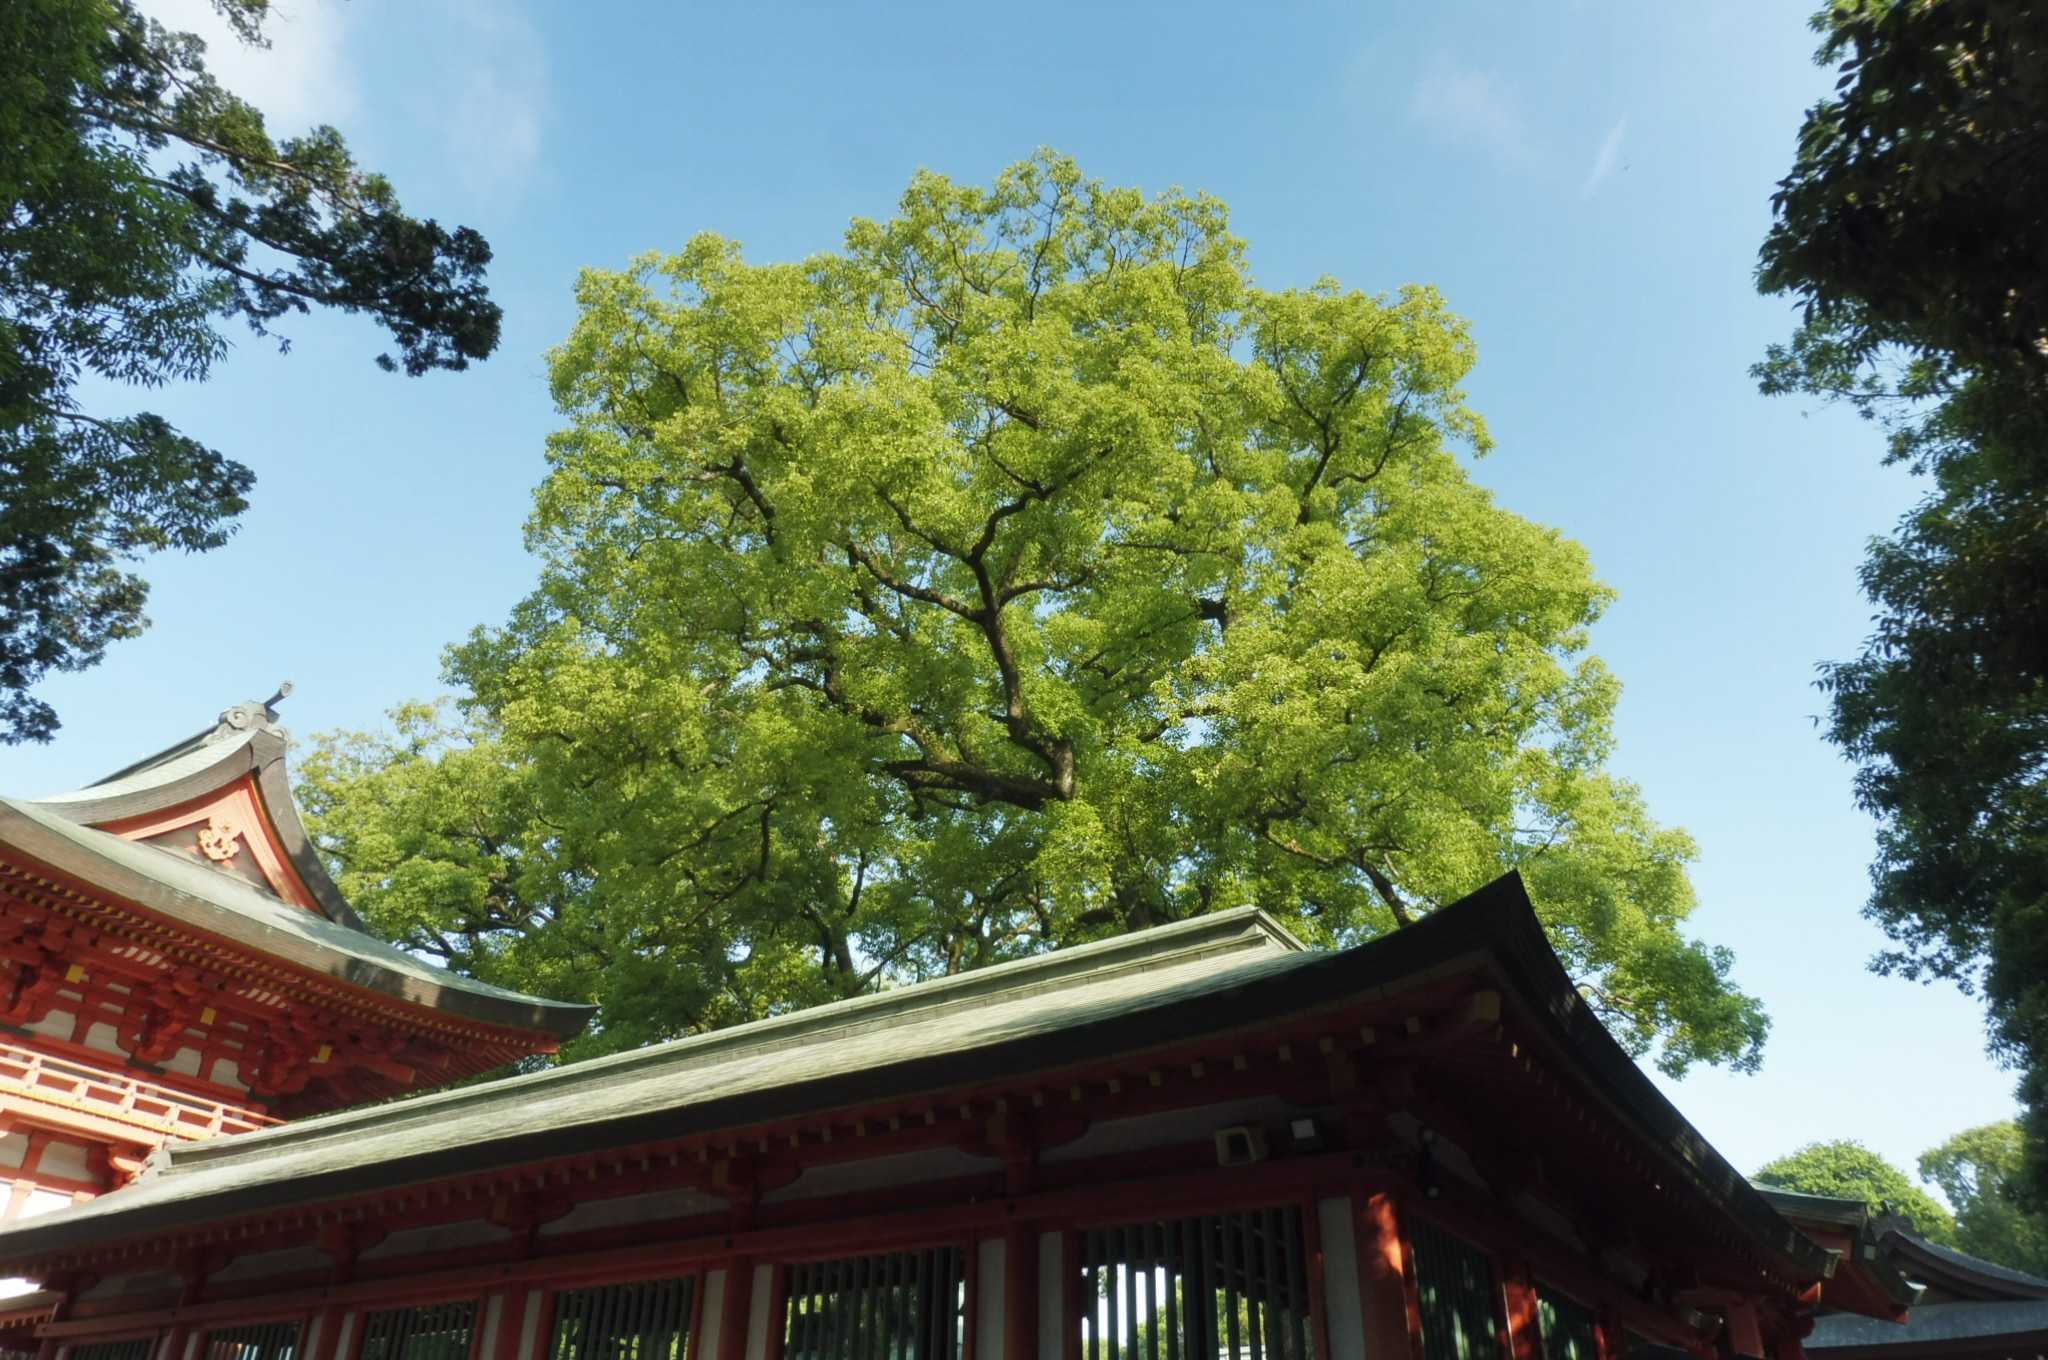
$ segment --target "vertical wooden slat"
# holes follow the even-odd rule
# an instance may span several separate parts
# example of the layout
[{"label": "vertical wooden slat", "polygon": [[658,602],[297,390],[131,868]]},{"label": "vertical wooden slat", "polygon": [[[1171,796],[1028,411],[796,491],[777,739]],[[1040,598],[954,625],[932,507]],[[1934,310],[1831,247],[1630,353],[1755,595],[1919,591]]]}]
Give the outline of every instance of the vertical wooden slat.
[{"label": "vertical wooden slat", "polygon": [[1179,1223],[1168,1221],[1160,1225],[1159,1249],[1162,1266],[1164,1331],[1162,1352],[1164,1360],[1181,1360],[1185,1352],[1180,1335],[1184,1322],[1182,1300],[1185,1286],[1181,1265],[1181,1229]]},{"label": "vertical wooden slat", "polygon": [[[1241,1222],[1235,1215],[1218,1215],[1220,1229],[1220,1258],[1224,1322],[1230,1360],[1237,1360],[1241,1353],[1241,1308],[1244,1247]],[[1251,1360],[1259,1360],[1255,1354]]]},{"label": "vertical wooden slat", "polygon": [[1292,1240],[1284,1235],[1284,1213],[1279,1207],[1267,1207],[1261,1214],[1264,1232],[1262,1258],[1265,1264],[1263,1286],[1266,1347],[1268,1355],[1279,1360],[1306,1360],[1292,1338],[1294,1307],[1290,1258],[1294,1252]]},{"label": "vertical wooden slat", "polygon": [[1324,1360],[1328,1353],[1323,1295],[1325,1276],[1319,1221],[1312,1201],[1289,1206],[1288,1242],[1293,1253],[1291,1278],[1296,1302],[1298,1353],[1305,1360]]},{"label": "vertical wooden slat", "polygon": [[795,1300],[789,1325],[794,1329],[793,1341],[803,1360],[821,1360],[820,1344],[821,1339],[817,1297],[819,1268],[814,1262],[799,1266],[797,1279],[793,1286]]},{"label": "vertical wooden slat", "polygon": [[845,1314],[850,1301],[846,1297],[844,1286],[851,1265],[843,1261],[834,1261],[824,1268],[825,1281],[824,1306],[829,1310],[826,1315],[828,1343],[824,1351],[825,1360],[840,1360],[842,1340],[845,1330]]}]

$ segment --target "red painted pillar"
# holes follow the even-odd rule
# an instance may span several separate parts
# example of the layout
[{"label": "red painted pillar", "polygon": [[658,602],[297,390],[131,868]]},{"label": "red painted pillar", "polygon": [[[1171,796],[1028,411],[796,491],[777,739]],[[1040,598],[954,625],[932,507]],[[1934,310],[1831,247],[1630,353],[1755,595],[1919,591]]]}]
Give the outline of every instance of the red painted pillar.
[{"label": "red painted pillar", "polygon": [[1365,1354],[1378,1360],[1389,1357],[1420,1356],[1420,1309],[1396,1199],[1391,1193],[1381,1192],[1368,1195],[1359,1204],[1358,1260],[1360,1299],[1364,1328]]},{"label": "red painted pillar", "polygon": [[1039,1234],[1033,1225],[1013,1222],[1007,1226],[1005,1234],[1004,1267],[1003,1356],[999,1357],[980,1357],[980,1360],[1037,1360],[1039,1341],[1038,1335],[1039,1257]]},{"label": "red painted pillar", "polygon": [[1624,1360],[1626,1349],[1625,1330],[1611,1312],[1603,1311],[1596,1317],[1595,1332],[1596,1360]]},{"label": "red painted pillar", "polygon": [[1725,1310],[1728,1347],[1735,1355],[1761,1360],[1765,1352],[1757,1309],[1751,1300],[1744,1298],[1730,1303]]},{"label": "red painted pillar", "polygon": [[1507,1259],[1502,1262],[1503,1288],[1506,1309],[1507,1351],[1512,1360],[1544,1360],[1537,1291],[1527,1262],[1519,1259]]},{"label": "red painted pillar", "polygon": [[716,1360],[745,1360],[751,1322],[751,1303],[754,1262],[749,1257],[736,1257],[727,1263],[721,1309],[721,1323]]},{"label": "red painted pillar", "polygon": [[[317,1344],[307,1360],[349,1360],[340,1355],[340,1336],[347,1314],[344,1308],[331,1306],[318,1313],[319,1331]],[[182,1360],[177,1356],[171,1356],[168,1360]]]},{"label": "red painted pillar", "polygon": [[[503,1295],[499,1311],[499,1323],[493,1355],[478,1360],[519,1360],[531,1289],[523,1282],[510,1287]],[[549,1338],[541,1338],[541,1344],[544,1348]]]},{"label": "red painted pillar", "polygon": [[778,1263],[772,1267],[769,1303],[766,1319],[767,1332],[764,1353],[767,1360],[783,1360],[787,1335],[786,1323],[788,1303],[789,1271],[786,1265]]}]

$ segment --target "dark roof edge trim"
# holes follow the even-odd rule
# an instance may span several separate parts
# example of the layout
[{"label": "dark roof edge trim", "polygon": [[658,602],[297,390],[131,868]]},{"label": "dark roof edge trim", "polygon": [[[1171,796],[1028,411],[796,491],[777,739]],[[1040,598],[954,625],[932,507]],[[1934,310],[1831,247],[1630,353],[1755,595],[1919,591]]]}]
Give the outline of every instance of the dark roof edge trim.
[{"label": "dark roof edge trim", "polygon": [[[1514,873],[1390,936],[1207,996],[1164,1003],[1050,1032],[743,1093],[693,1106],[644,1111],[599,1122],[513,1133],[485,1142],[425,1151],[397,1161],[342,1168],[294,1180],[292,1204],[345,1198],[586,1151],[683,1138],[976,1084],[998,1069],[1020,1076],[1245,1030],[1333,1008],[1400,981],[1488,961],[1523,1009],[1621,1123],[1662,1150],[1690,1184],[1799,1279],[1825,1279],[1834,1256],[1796,1231],[1691,1127],[1590,1012],[1551,950],[1518,877]],[[204,1198],[143,1205],[124,1215],[110,1197],[104,1214],[36,1220],[3,1234],[6,1261],[14,1262],[193,1223],[275,1211],[281,1206],[276,1183],[233,1187]]]},{"label": "dark roof edge trim", "polygon": [[231,949],[268,956],[334,982],[485,1025],[570,1039],[582,1031],[595,1007],[512,997],[468,989],[459,975],[445,973],[448,983],[399,971],[360,954],[344,953],[298,934],[288,933],[199,898],[109,859],[42,826],[29,816],[0,801],[0,843],[58,876],[86,886],[87,891],[127,900],[180,926],[215,938]]}]

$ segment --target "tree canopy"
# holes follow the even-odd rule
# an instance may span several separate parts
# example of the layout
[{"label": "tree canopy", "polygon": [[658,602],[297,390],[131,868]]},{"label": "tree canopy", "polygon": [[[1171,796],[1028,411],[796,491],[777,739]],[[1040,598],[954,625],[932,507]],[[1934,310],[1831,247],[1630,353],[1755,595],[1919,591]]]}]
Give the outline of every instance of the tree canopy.
[{"label": "tree canopy", "polygon": [[1928,494],[1866,557],[1861,580],[1879,612],[1861,656],[1823,668],[1831,739],[1857,764],[1857,799],[1881,821],[1868,915],[1896,941],[1877,966],[1912,977],[1954,979],[1987,999],[1995,1050],[2021,1068],[2035,1157],[2032,1187],[2048,1194],[2048,1085],[2048,552],[2048,163],[2048,10],[2016,0],[1839,0],[1814,20],[1825,39],[1818,59],[1840,66],[1836,92],[1809,111],[1761,258],[1760,285],[1801,304],[1800,327],[1756,369],[1765,390],[1844,400],[1887,430],[1889,458],[1927,475]]},{"label": "tree canopy", "polygon": [[1993,1262],[2040,1275],[2048,1275],[2048,1215],[2028,1211],[2016,1203],[2013,1192],[2020,1185],[2023,1172],[2022,1132],[2015,1121],[2005,1120],[1965,1130],[1919,1156],[1919,1177],[1937,1186],[1954,1209],[1957,1228],[1955,1243],[1960,1249]]},{"label": "tree canopy", "polygon": [[1919,1234],[1949,1247],[1957,1244],[1955,1216],[1917,1184],[1911,1176],[1859,1142],[1847,1139],[1811,1143],[1760,1168],[1751,1179],[1758,1184],[1808,1194],[1861,1201],[1909,1219]]},{"label": "tree canopy", "polygon": [[[227,349],[220,323],[236,317],[264,336],[284,317],[318,307],[372,315],[396,342],[377,362],[413,374],[465,366],[496,348],[501,315],[481,281],[491,250],[476,232],[407,217],[386,180],[357,166],[334,128],[276,141],[258,111],[206,73],[203,42],[144,17],[130,0],[12,0],[0,19],[0,317],[0,743],[50,737],[58,715],[29,691],[46,674],[95,664],[111,642],[142,630],[146,584],[124,565],[155,549],[207,550],[225,542],[254,482],[249,469],[154,414],[87,411],[77,390],[89,378],[149,388],[204,378]],[[243,41],[261,45],[269,0],[213,0]]]},{"label": "tree canopy", "polygon": [[1565,961],[1622,1041],[1675,1073],[1698,1061],[1754,1066],[1768,1022],[1730,980],[1730,954],[1688,937],[1690,839],[1650,818],[1639,791],[1607,770],[1617,682],[1585,649],[1608,596],[1576,543],[1498,507],[1464,465],[1493,444],[1460,387],[1475,358],[1470,333],[1429,287],[1378,297],[1340,288],[1259,289],[1215,199],[1106,187],[1048,152],[979,188],[920,173],[891,221],[855,221],[838,252],[758,266],[716,235],[579,280],[580,322],[551,359],[562,428],[527,533],[544,571],[510,621],[453,649],[449,674],[467,690],[463,723],[405,715],[409,736],[336,740],[306,781],[321,838],[373,920],[468,967],[549,968],[548,984],[604,1006],[595,1047],[616,1046],[1240,904],[1258,904],[1318,943],[1352,942],[1403,926],[1513,867],[1523,871]]}]

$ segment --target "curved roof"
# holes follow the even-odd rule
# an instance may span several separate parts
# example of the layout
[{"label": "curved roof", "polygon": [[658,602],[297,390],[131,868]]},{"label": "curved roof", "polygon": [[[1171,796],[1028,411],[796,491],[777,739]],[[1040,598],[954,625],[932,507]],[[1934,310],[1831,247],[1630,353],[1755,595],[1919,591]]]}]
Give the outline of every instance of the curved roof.
[{"label": "curved roof", "polygon": [[1803,1342],[1806,1351],[1844,1360],[1852,1353],[1898,1354],[1901,1347],[1941,1356],[1960,1356],[1988,1350],[1998,1355],[2034,1356],[2048,1346],[2048,1300],[1954,1301],[1916,1307],[1902,1324],[1844,1313],[1830,1314],[1817,1319],[1813,1332]]},{"label": "curved roof", "polygon": [[325,869],[290,792],[285,760],[289,739],[276,720],[273,701],[248,702],[225,709],[214,726],[83,788],[33,800],[68,820],[95,828],[173,809],[223,789],[244,776],[253,776],[254,790],[281,850],[324,916],[362,932],[367,929]]},{"label": "curved roof", "polygon": [[1924,1284],[1964,1298],[1992,1301],[2027,1300],[2048,1300],[2048,1280],[1955,1249],[1939,1245],[1914,1232],[1897,1227],[1886,1236],[1885,1247],[1901,1271]]},{"label": "curved roof", "polygon": [[[449,972],[372,936],[322,865],[289,791],[284,759],[287,739],[268,704],[248,703],[226,710],[216,726],[88,787],[36,800],[0,798],[0,851],[11,851],[71,879],[99,888],[168,920],[356,987],[485,1024],[568,1039],[581,1032],[595,1008],[524,995]],[[192,803],[247,777],[293,871],[317,904],[317,910],[296,905],[206,861],[100,829]]]},{"label": "curved roof", "polygon": [[1824,1287],[1823,1305],[1892,1321],[1902,1318],[1924,1293],[1921,1285],[1907,1278],[1885,1241],[1892,1224],[1888,1218],[1874,1213],[1865,1201],[1804,1193],[1758,1184],[1759,1193],[1782,1216],[1830,1250],[1840,1251],[1844,1261]]},{"label": "curved roof", "polygon": [[[1279,1022],[1368,1008],[1403,1015],[1419,996],[1474,982],[1497,991],[1578,1092],[1659,1166],[1659,1193],[1682,1196],[1688,1217],[1712,1221],[1682,1231],[1741,1241],[1791,1279],[1818,1281],[1832,1269],[1832,1257],[1793,1228],[1692,1128],[1592,1015],[1549,946],[1517,878],[1512,875],[1412,926],[1342,952],[1305,950],[1260,914],[1248,908],[632,1052],[159,1154],[144,1177],[120,1194],[0,1231],[0,1265],[210,1222],[645,1142],[712,1134],[969,1087],[997,1073],[1022,1081],[1080,1064],[1257,1031]],[[1497,1048],[1518,1072],[1526,1065],[1479,1027],[1463,1035],[1489,1065]],[[1497,1094],[1505,1077],[1474,1061],[1475,1079]]]}]

